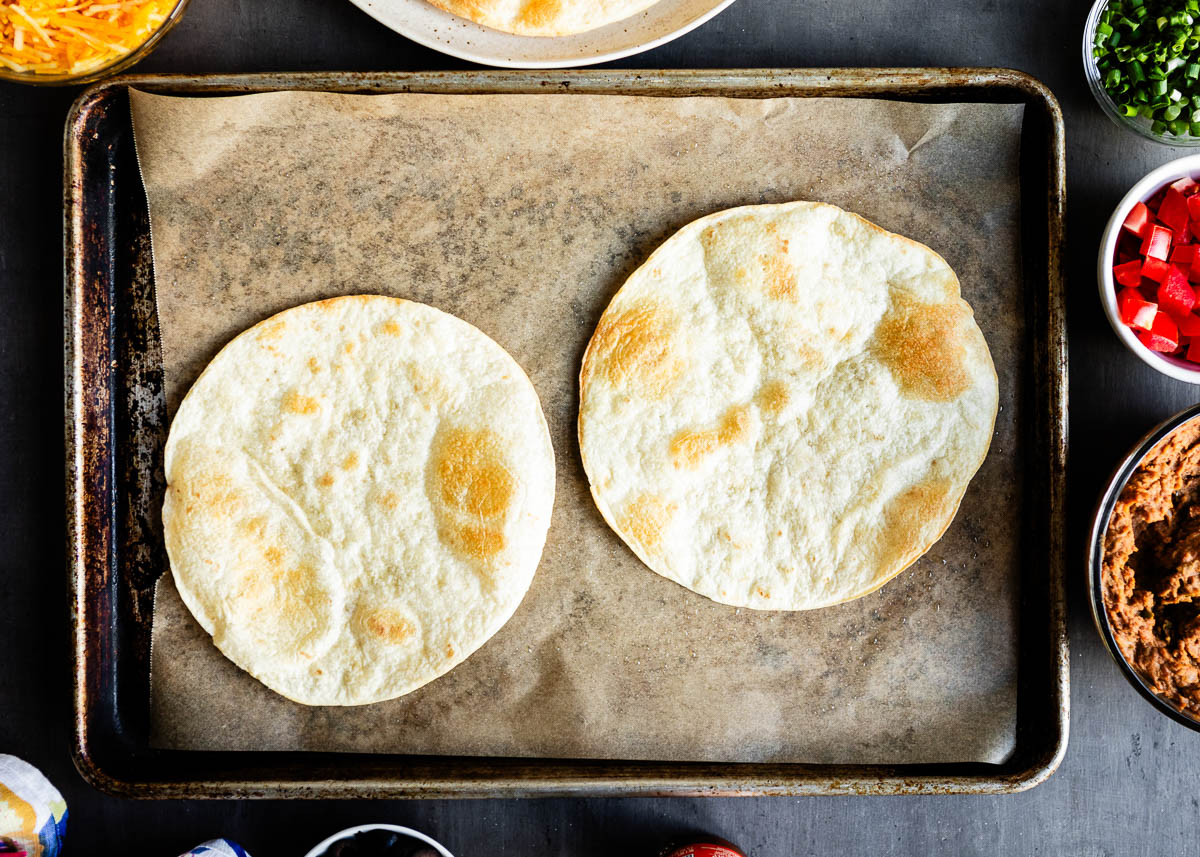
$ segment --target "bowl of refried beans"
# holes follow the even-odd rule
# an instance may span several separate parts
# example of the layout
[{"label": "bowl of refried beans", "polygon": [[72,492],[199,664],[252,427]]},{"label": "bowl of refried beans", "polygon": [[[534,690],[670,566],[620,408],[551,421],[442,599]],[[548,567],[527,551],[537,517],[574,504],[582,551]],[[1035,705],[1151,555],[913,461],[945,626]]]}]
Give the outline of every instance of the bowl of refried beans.
[{"label": "bowl of refried beans", "polygon": [[1200,732],[1200,405],[1196,405],[1156,426],[1121,461],[1099,502],[1091,531],[1089,562],[1089,591],[1094,619],[1104,643],[1132,685],[1164,714]]}]

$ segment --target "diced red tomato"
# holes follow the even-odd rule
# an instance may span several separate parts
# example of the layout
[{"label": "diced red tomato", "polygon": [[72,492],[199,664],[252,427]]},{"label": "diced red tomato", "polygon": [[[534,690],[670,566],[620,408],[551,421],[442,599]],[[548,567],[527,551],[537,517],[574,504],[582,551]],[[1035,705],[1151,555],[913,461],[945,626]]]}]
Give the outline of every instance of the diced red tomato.
[{"label": "diced red tomato", "polygon": [[1179,346],[1179,335],[1175,322],[1165,313],[1160,311],[1156,315],[1150,331],[1143,331],[1138,334],[1139,340],[1151,350],[1167,353],[1174,352]]},{"label": "diced red tomato", "polygon": [[1113,278],[1117,288],[1117,304],[1120,317],[1146,347],[1161,353],[1177,355],[1200,365],[1200,193],[1200,178],[1187,176],[1161,187],[1144,202],[1136,203],[1127,215],[1117,238],[1113,261]]},{"label": "diced red tomato", "polygon": [[1164,194],[1162,202],[1157,210],[1156,215],[1159,220],[1173,231],[1178,232],[1186,227],[1189,217],[1189,210],[1184,194],[1172,187],[1167,188]]},{"label": "diced red tomato", "polygon": [[1143,256],[1164,260],[1168,259],[1172,238],[1172,234],[1170,230],[1158,225],[1151,225],[1143,240],[1140,250]]},{"label": "diced red tomato", "polygon": [[1135,259],[1113,267],[1113,275],[1116,282],[1121,285],[1135,288],[1139,286],[1142,278],[1142,264],[1140,260]]},{"label": "diced red tomato", "polygon": [[1135,328],[1147,331],[1151,330],[1155,318],[1158,313],[1158,308],[1156,304],[1145,300],[1142,294],[1137,289],[1125,289],[1118,296],[1118,307],[1120,316],[1125,324]]},{"label": "diced red tomato", "polygon": [[1172,183],[1170,187],[1178,191],[1185,196],[1189,196],[1200,191],[1200,184],[1190,177],[1185,176]]},{"label": "diced red tomato", "polygon": [[1180,337],[1196,337],[1200,336],[1200,316],[1193,313],[1189,313],[1181,316],[1173,316],[1173,320],[1175,321]]},{"label": "diced red tomato", "polygon": [[1195,304],[1196,295],[1189,283],[1186,275],[1179,267],[1169,264],[1167,273],[1158,288],[1156,295],[1159,306],[1164,311],[1173,315],[1185,315],[1191,312]]},{"label": "diced red tomato", "polygon": [[1198,245],[1190,244],[1180,246],[1178,244],[1172,248],[1169,259],[1172,264],[1179,264],[1184,267],[1188,267],[1195,262],[1195,253]]},{"label": "diced red tomato", "polygon": [[1163,282],[1172,266],[1160,259],[1152,257],[1147,257],[1142,264],[1142,272],[1143,276],[1157,283]]},{"label": "diced red tomato", "polygon": [[[1140,238],[1145,236],[1151,220],[1150,212],[1148,206],[1142,202],[1137,202],[1127,216],[1122,227]],[[1199,216],[1193,219],[1200,219]]]}]

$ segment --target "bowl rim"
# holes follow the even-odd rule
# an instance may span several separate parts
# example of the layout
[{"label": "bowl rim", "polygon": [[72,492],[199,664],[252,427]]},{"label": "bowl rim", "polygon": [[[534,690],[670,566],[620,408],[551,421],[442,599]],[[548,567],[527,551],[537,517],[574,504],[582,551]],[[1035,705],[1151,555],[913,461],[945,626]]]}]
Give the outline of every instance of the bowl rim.
[{"label": "bowl rim", "polygon": [[1157,695],[1125,658],[1116,643],[1104,604],[1102,572],[1105,537],[1112,512],[1121,493],[1140,464],[1159,442],[1184,425],[1200,417],[1200,402],[1166,419],[1147,432],[1117,464],[1096,505],[1089,533],[1089,544],[1087,564],[1089,602],[1093,620],[1106,650],[1113,659],[1128,682],[1161,713],[1190,729],[1200,732],[1200,718],[1193,718]]},{"label": "bowl rim", "polygon": [[1159,189],[1173,180],[1187,176],[1200,176],[1200,152],[1172,160],[1151,171],[1133,185],[1116,206],[1105,227],[1097,259],[1097,278],[1102,306],[1110,325],[1126,348],[1146,364],[1168,377],[1194,384],[1200,384],[1200,365],[1153,352],[1141,343],[1131,329],[1120,319],[1117,304],[1117,291],[1111,270],[1122,226],[1126,217],[1136,203],[1146,201]]},{"label": "bowl rim", "polygon": [[[593,65],[622,59],[654,49],[683,36],[725,11],[736,0],[702,0],[704,8],[694,13],[678,26],[641,41],[591,52],[578,50],[575,41],[594,38],[609,30],[626,30],[635,17],[654,14],[654,4],[634,15],[583,32],[554,37],[521,36],[494,29],[440,9],[434,12],[451,23],[430,29],[405,19],[404,8],[418,2],[424,10],[424,0],[349,0],[352,4],[383,25],[425,47],[453,57],[491,67],[521,69],[560,69]],[[521,43],[545,45],[556,44],[564,49],[548,57],[530,58],[519,56]],[[507,48],[481,46],[477,40],[486,35],[489,39],[498,38],[507,44]],[[441,39],[432,34],[455,27],[452,37]]]},{"label": "bowl rim", "polygon": [[304,857],[320,857],[323,852],[335,842],[361,832],[373,830],[385,830],[401,833],[421,841],[431,846],[443,857],[453,857],[450,851],[440,843],[423,833],[408,827],[384,823],[373,823],[354,826],[335,832],[318,843],[307,852]]}]

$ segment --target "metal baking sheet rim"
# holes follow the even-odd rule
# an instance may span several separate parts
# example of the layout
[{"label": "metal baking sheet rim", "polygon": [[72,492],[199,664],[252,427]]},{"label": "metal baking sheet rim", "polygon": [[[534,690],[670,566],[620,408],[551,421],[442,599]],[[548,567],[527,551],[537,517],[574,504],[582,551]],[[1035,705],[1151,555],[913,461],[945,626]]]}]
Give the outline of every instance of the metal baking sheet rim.
[{"label": "metal baking sheet rim", "polygon": [[[87,781],[108,794],[145,798],[380,798],[604,796],[744,796],[860,794],[1016,793],[1042,783],[1054,773],[1066,752],[1069,720],[1069,672],[1063,556],[1066,445],[1067,352],[1061,259],[1065,204],[1065,156],[1063,116],[1054,95],[1037,79],[1015,70],[956,68],[840,69],[799,69],[514,72],[302,73],[227,75],[129,75],[95,85],[80,95],[67,117],[64,142],[64,281],[67,538],[72,630],[73,762]],[[87,146],[104,144],[83,134],[93,109],[114,92],[130,87],[171,94],[230,94],[289,89],[353,92],[577,92],[674,96],[705,95],[740,97],[819,96],[934,97],[985,100],[988,91],[1005,91],[1039,111],[1046,122],[1045,293],[1034,292],[1035,321],[1043,325],[1033,368],[1034,394],[1048,411],[1034,438],[1047,463],[1046,635],[1037,653],[1049,680],[1032,704],[1046,732],[1030,757],[1020,758],[1029,730],[1019,728],[1015,765],[950,764],[909,766],[686,763],[425,757],[308,753],[207,753],[154,750],[96,739],[96,699],[111,691],[112,652],[97,635],[96,619],[116,620],[103,590],[112,582],[115,495],[111,470],[111,423],[116,362],[94,328],[111,330],[111,304],[88,305],[98,287],[111,296],[112,271],[88,268],[86,241],[102,225],[86,219],[83,164]]]}]

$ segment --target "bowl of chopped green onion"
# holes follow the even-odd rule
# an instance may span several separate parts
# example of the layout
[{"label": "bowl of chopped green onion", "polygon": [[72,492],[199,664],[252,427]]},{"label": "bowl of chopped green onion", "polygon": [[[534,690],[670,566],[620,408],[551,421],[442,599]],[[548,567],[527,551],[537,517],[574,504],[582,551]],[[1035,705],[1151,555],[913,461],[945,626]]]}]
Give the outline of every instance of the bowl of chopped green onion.
[{"label": "bowl of chopped green onion", "polygon": [[1083,57],[1085,71],[1091,91],[1103,110],[1114,122],[1156,142],[1174,146],[1200,146],[1200,0],[1097,0],[1090,12],[1084,32]]}]

